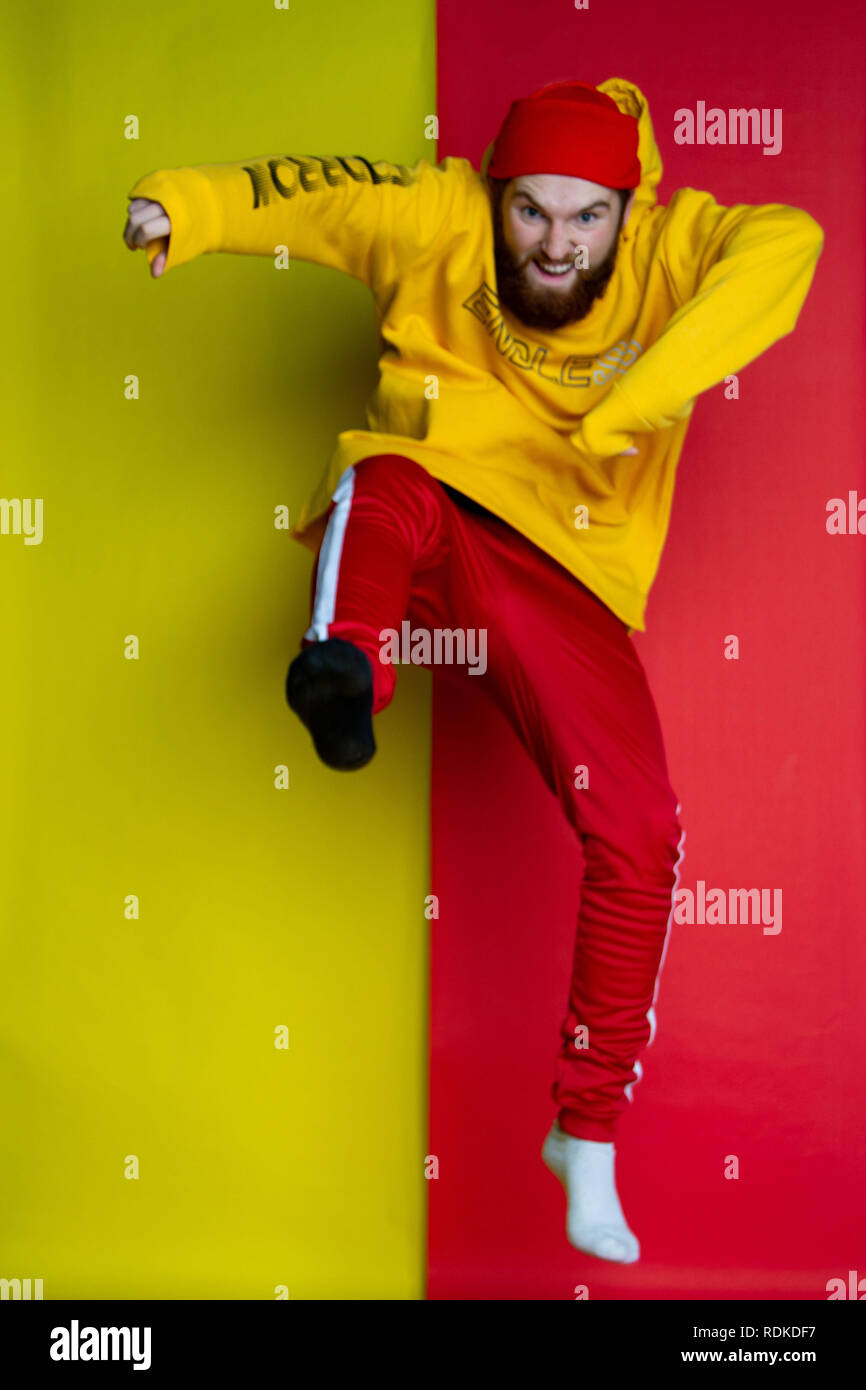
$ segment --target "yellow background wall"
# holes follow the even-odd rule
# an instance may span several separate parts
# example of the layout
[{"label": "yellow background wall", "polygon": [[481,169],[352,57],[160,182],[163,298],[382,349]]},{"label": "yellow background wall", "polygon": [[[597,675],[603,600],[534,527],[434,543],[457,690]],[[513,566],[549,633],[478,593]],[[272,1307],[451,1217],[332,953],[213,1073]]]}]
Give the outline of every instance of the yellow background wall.
[{"label": "yellow background wall", "polygon": [[[44,1298],[272,1299],[279,1284],[294,1298],[421,1298],[424,1290],[428,893],[429,673],[401,667],[395,703],[377,719],[378,756],[357,775],[325,769],[283,697],[284,676],[307,623],[312,554],[272,524],[280,503],[295,517],[330,455],[338,429],[364,424],[363,405],[375,382],[376,330],[370,293],[354,280],[306,263],[278,272],[267,258],[208,256],[152,281],[144,254],[122,244],[127,189],[148,170],[272,153],[356,154],[402,162],[436,157],[423,121],[434,109],[434,5],[422,2],[239,4],[227,0],[125,7],[97,1],[7,8],[3,65],[6,203],[0,248],[11,287],[4,367],[2,497],[44,498],[43,544],[0,535],[4,656],[0,1106],[0,1276],[44,1278]],[[124,917],[126,895],[140,895],[140,920]],[[140,400],[123,398],[128,374],[140,377]],[[124,659],[127,635],[140,638],[140,660]],[[140,139],[123,138],[127,115],[139,116]],[[274,788],[276,765],[288,765],[289,790]],[[288,1051],[273,1046],[277,1026],[289,1029]],[[127,1155],[139,1160],[139,1179],[125,1177]]]}]

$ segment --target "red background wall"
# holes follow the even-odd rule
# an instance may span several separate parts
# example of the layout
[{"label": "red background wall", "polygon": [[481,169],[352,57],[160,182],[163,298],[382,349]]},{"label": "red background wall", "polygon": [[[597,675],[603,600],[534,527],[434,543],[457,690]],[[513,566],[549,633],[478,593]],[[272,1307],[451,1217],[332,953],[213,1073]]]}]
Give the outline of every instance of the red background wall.
[{"label": "red background wall", "polygon": [[[549,1095],[560,1022],[565,1010],[582,864],[561,811],[499,713],[478,694],[460,701],[434,678],[432,881],[442,913],[432,924],[431,1147],[441,1166],[430,1192],[428,1298],[569,1299],[584,1282],[594,1299],[826,1298],[825,1281],[857,1267],[864,1276],[863,1097],[865,934],[862,898],[864,839],[864,536],[829,536],[824,528],[828,498],[866,491],[863,462],[863,215],[862,14],[843,0],[798,9],[780,0],[734,0],[723,8],[593,0],[587,12],[550,2],[438,0],[439,157],[461,153],[478,165],[511,100],[548,80],[626,77],[647,94],[665,169],[659,202],[683,185],[710,190],[722,204],[782,202],[805,208],[825,229],[826,245],[796,330],[740,373],[740,400],[726,402],[720,385],[698,400],[681,460],[671,528],[638,646],[657,702],[686,835],[680,885],[783,888],[783,931],[770,937],[757,926],[672,925],[656,1008],[658,1026],[617,1138],[617,1174],[625,1214],[642,1243],[642,1260],[625,1268],[583,1256],[565,1242],[565,1193],[539,1160],[540,1147],[557,1110]],[[766,157],[759,146],[675,146],[673,112],[703,99],[708,105],[783,108],[783,152]],[[740,661],[722,658],[727,633],[740,636]],[[730,1153],[741,1161],[738,1181],[722,1176]]]}]

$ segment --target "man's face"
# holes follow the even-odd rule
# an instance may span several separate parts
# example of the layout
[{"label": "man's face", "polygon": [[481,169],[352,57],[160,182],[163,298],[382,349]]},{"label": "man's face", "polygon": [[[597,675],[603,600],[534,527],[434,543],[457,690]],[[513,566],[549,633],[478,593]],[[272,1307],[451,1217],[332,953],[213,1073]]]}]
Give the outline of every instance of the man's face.
[{"label": "man's face", "polygon": [[[493,187],[491,193],[497,285],[500,303],[524,324],[550,330],[584,319],[595,300],[603,294],[614,268],[619,232],[628,220],[634,200],[634,191],[623,208],[617,191],[570,175],[541,174],[516,177],[506,184],[500,201]],[[588,267],[573,264],[578,246],[586,247]]]}]

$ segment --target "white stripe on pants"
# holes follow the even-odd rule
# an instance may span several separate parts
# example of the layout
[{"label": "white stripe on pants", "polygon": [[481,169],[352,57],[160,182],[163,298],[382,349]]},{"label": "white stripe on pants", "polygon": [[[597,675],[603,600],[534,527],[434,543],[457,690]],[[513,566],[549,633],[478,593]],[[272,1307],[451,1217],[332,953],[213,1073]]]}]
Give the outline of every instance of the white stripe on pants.
[{"label": "white stripe on pants", "polygon": [[327,640],[329,626],[334,620],[339,569],[345,532],[354,491],[354,466],[349,466],[340,477],[332,497],[336,504],[329,518],[320,549],[314,602],[310,626],[304,634],[305,639],[316,641]]}]

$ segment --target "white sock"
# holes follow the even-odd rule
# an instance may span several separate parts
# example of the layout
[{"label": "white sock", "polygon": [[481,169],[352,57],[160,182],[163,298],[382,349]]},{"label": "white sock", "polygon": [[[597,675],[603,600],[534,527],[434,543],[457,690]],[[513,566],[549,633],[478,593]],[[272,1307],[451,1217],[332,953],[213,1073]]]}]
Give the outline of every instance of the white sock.
[{"label": "white sock", "polygon": [[632,1263],[639,1259],[640,1247],[637,1238],[627,1225],[616,1189],[614,1173],[615,1144],[576,1138],[562,1132],[556,1120],[546,1139],[541,1154],[544,1162],[563,1184],[567,1195],[567,1238],[574,1247],[597,1257],[621,1263]]}]

